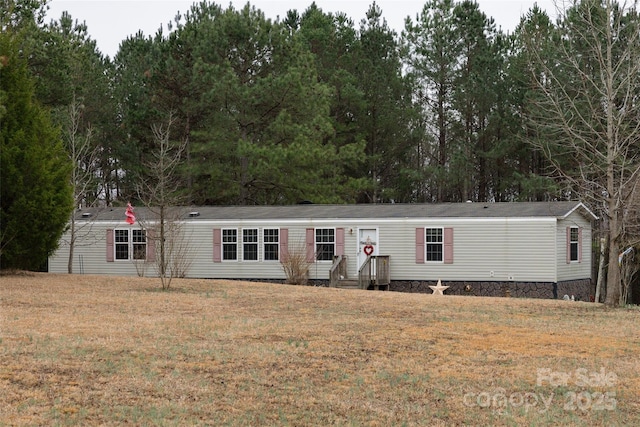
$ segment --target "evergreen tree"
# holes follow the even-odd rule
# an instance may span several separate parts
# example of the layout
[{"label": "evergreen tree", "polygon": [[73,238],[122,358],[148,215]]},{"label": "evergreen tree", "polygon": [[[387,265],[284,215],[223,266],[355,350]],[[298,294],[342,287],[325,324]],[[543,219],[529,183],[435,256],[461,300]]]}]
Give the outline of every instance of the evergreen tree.
[{"label": "evergreen tree", "polygon": [[492,20],[479,10],[478,4],[470,0],[466,0],[454,6],[453,21],[460,47],[458,62],[459,70],[454,81],[453,106],[459,118],[456,122],[454,129],[456,143],[452,152],[452,173],[450,177],[456,184],[455,200],[460,201],[470,200],[479,201],[493,200],[492,191],[489,187],[489,170],[487,154],[492,148],[492,136],[489,131],[491,115],[496,106],[496,83],[499,77],[496,53],[493,48],[493,38],[495,34],[495,27]]},{"label": "evergreen tree", "polygon": [[452,0],[431,0],[424,5],[415,22],[407,18],[403,35],[403,49],[408,72],[414,86],[414,96],[422,110],[422,118],[417,124],[423,131],[420,142],[415,145],[417,177],[423,179],[423,187],[420,191],[422,200],[442,202],[451,200],[453,190],[450,183],[452,142],[451,133],[454,119],[456,115],[453,106],[454,82],[458,72],[458,57],[461,47],[455,30],[454,17],[454,4]]},{"label": "evergreen tree", "polygon": [[412,99],[409,85],[402,75],[402,65],[396,33],[391,30],[382,16],[382,10],[373,3],[366,14],[366,19],[362,20],[359,34],[360,38],[360,50],[354,55],[356,66],[355,75],[365,103],[364,113],[359,121],[359,127],[366,140],[366,155],[362,175],[367,177],[371,182],[372,191],[362,192],[359,202],[375,203],[393,201],[404,202],[412,200],[412,185],[405,185],[404,175],[407,168],[410,150],[410,120],[412,109]]},{"label": "evergreen tree", "polygon": [[155,53],[162,42],[161,38],[154,39],[144,36],[141,31],[121,42],[119,50],[114,59],[113,92],[117,101],[116,136],[108,143],[102,163],[105,170],[111,171],[109,194],[113,194],[116,200],[134,201],[136,196],[137,179],[144,176],[144,165],[154,148],[152,125],[163,120],[163,114],[159,111],[154,94],[153,73],[161,59]]},{"label": "evergreen tree", "polygon": [[15,38],[9,32],[0,34],[0,98],[3,104],[0,125],[0,204],[0,255],[3,268],[38,269],[45,264],[48,256],[56,249],[72,208],[72,196],[70,184],[70,165],[58,131],[52,124],[48,113],[34,100],[34,87],[30,79],[26,62],[20,57]]},{"label": "evergreen tree", "polygon": [[283,24],[266,19],[262,12],[248,6],[239,11],[229,8],[221,14],[194,22],[195,28],[185,25],[184,30],[196,31],[203,36],[194,40],[196,53],[194,79],[195,86],[206,88],[200,99],[206,115],[199,130],[193,130],[190,144],[192,173],[196,199],[202,203],[265,204],[293,203],[307,199],[318,202],[341,201],[349,188],[340,180],[340,166],[348,154],[325,142],[333,130],[328,117],[329,88],[319,82],[312,57],[300,42],[288,32]]},{"label": "evergreen tree", "polygon": [[541,149],[530,144],[531,140],[537,139],[538,134],[530,119],[536,109],[534,100],[538,95],[536,77],[542,74],[542,67],[528,57],[526,46],[529,43],[538,46],[540,56],[550,59],[554,56],[552,47],[558,39],[556,29],[547,13],[535,5],[521,20],[512,38],[513,46],[508,60],[509,64],[506,74],[510,83],[507,101],[512,119],[512,138],[505,158],[513,164],[514,197],[519,200],[538,201],[554,199],[561,196],[558,184],[552,177],[553,168]]},{"label": "evergreen tree", "polygon": [[404,36],[404,49],[408,72],[414,84],[414,97],[421,104],[423,115],[416,129],[424,129],[421,142],[415,146],[422,159],[422,174],[425,184],[423,199],[437,201],[459,201],[472,200],[491,201],[514,200],[518,191],[517,176],[513,171],[518,164],[509,160],[518,126],[510,105],[513,82],[509,80],[509,56],[511,45],[511,38],[496,30],[493,21],[480,11],[478,4],[472,1],[430,0],[414,22],[410,19],[406,21]]},{"label": "evergreen tree", "polygon": [[299,18],[296,11],[290,11],[284,23],[290,29],[293,38],[302,43],[313,56],[319,82],[330,88],[329,115],[333,131],[325,137],[325,143],[333,145],[341,154],[339,158],[342,176],[334,178],[346,184],[349,189],[346,201],[355,201],[361,199],[363,194],[372,193],[375,187],[374,183],[366,174],[366,137],[362,121],[366,113],[366,99],[359,80],[358,69],[361,56],[361,43],[352,21],[344,14],[324,13],[314,2]]}]

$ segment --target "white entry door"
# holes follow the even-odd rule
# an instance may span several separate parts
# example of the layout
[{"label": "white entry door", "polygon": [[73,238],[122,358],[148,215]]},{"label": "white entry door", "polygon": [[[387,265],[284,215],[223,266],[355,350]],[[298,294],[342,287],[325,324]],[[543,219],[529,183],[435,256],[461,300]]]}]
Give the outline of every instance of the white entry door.
[{"label": "white entry door", "polygon": [[366,260],[367,256],[372,255],[379,255],[378,228],[360,228],[358,232],[358,272],[360,268]]}]

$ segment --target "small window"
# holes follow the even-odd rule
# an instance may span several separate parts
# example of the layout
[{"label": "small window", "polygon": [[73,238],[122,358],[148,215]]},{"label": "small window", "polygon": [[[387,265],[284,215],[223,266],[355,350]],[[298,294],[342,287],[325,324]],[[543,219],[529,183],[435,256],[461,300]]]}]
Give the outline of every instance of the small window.
[{"label": "small window", "polygon": [[329,261],[333,260],[335,253],[335,229],[315,229],[316,256],[316,260],[323,261],[329,260]]},{"label": "small window", "polygon": [[248,261],[258,261],[258,229],[243,229],[243,260]]},{"label": "small window", "polygon": [[115,260],[129,260],[129,230],[124,230],[115,230]]},{"label": "small window", "polygon": [[579,227],[571,227],[570,232],[570,261],[579,261]]},{"label": "small window", "polygon": [[238,244],[237,235],[237,229],[223,229],[222,232],[222,249],[223,260],[237,260],[237,242]]},{"label": "small window", "polygon": [[146,259],[147,248],[146,235],[145,230],[132,230],[133,254],[133,260],[142,260]]},{"label": "small window", "polygon": [[279,229],[263,229],[264,257],[264,261],[279,261]]},{"label": "small window", "polygon": [[426,254],[426,258],[425,258],[427,262],[442,262],[443,260],[444,245],[443,236],[443,228],[426,228],[425,241]]}]

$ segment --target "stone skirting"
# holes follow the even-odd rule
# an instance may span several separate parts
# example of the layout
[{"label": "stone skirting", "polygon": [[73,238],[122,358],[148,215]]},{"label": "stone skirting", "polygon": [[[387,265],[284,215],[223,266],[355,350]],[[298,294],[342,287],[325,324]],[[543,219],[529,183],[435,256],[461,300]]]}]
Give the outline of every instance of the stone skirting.
[{"label": "stone skirting", "polygon": [[[491,282],[469,281],[458,281],[442,282],[442,285],[450,287],[443,293],[450,295],[485,296],[496,297],[535,298],[556,299],[561,299],[567,294],[570,298],[573,294],[576,301],[590,301],[593,293],[591,279],[582,279],[555,283],[543,282]],[[392,281],[389,291],[416,293],[432,293],[429,285],[436,285],[438,281]]]},{"label": "stone skirting", "polygon": [[[547,282],[494,282],[472,281],[443,281],[442,285],[450,287],[443,294],[448,295],[456,295],[502,297],[557,299],[563,299],[564,295],[573,296],[576,301],[591,301],[594,294],[594,287],[589,279],[581,279],[555,283]],[[438,284],[437,281],[392,281],[389,291],[413,293],[433,293],[429,286]],[[329,287],[329,280],[315,279],[310,279],[307,285]],[[250,281],[258,281],[284,284],[286,280],[276,279],[272,280],[258,279],[244,279]]]}]

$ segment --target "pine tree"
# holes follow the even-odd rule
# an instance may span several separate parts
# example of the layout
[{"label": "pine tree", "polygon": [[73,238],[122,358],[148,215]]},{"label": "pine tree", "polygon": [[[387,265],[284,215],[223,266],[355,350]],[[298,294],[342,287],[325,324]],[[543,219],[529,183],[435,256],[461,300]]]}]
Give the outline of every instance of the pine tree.
[{"label": "pine tree", "polygon": [[366,161],[362,175],[367,176],[371,183],[372,190],[362,193],[359,201],[373,203],[394,201],[407,202],[412,200],[411,185],[403,185],[403,175],[408,166],[411,151],[409,134],[410,128],[410,115],[412,111],[412,99],[407,79],[402,77],[402,66],[396,33],[389,28],[382,16],[382,10],[373,3],[366,14],[366,19],[362,19],[359,33],[360,39],[360,50],[355,59],[355,74],[357,78],[359,91],[363,94],[364,113],[359,119],[359,127],[366,140]]},{"label": "pine tree", "polygon": [[9,32],[0,34],[0,99],[2,103],[0,127],[0,225],[0,257],[1,267],[34,270],[42,267],[51,253],[55,250],[72,208],[72,194],[70,184],[70,165],[58,131],[51,123],[49,115],[34,99],[34,86],[29,76],[26,61],[19,56],[14,37]]},{"label": "pine tree", "polygon": [[461,47],[455,30],[454,15],[454,4],[452,0],[430,0],[424,6],[415,23],[408,18],[403,33],[405,58],[408,72],[414,84],[414,96],[421,106],[423,116],[418,125],[423,128],[423,136],[415,148],[417,159],[416,168],[424,183],[420,191],[423,201],[450,201],[453,191],[450,178],[451,172],[450,166],[452,153],[451,133],[455,114],[452,106],[453,102],[454,82],[458,73],[458,58]]}]

